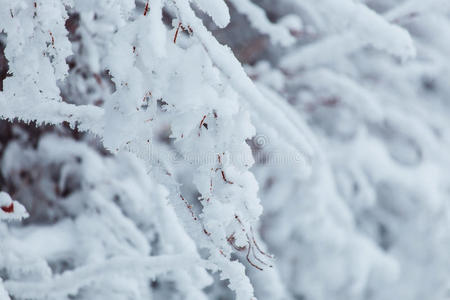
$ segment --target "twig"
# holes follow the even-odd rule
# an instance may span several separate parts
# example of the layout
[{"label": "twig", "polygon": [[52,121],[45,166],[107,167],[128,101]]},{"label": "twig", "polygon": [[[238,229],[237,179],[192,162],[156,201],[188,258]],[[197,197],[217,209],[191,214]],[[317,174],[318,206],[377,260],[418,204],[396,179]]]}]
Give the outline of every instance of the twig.
[{"label": "twig", "polygon": [[200,123],[199,128],[200,130],[202,126],[204,123],[205,118],[206,120],[206,115],[204,115]]},{"label": "twig", "polygon": [[177,38],[178,36],[179,30],[182,24],[181,23],[180,21],[177,28],[177,29],[175,33],[173,42],[176,43]]},{"label": "twig", "polygon": [[14,211],[14,204],[12,201],[11,204],[8,206],[2,206],[1,209],[6,213],[13,213]]},{"label": "twig", "polygon": [[263,255],[271,259],[273,259],[273,256],[270,255],[261,250],[256,242],[254,235],[253,229],[250,225],[250,229],[252,236],[253,243],[254,243],[258,251]]},{"label": "twig", "polygon": [[227,180],[227,179],[223,170],[221,170],[222,177],[225,182],[229,184],[234,184],[234,182]]},{"label": "twig", "polygon": [[261,271],[263,271],[263,269],[252,262],[251,261],[249,258],[250,251],[251,249],[251,245],[249,241],[248,244],[248,249],[246,257],[247,260],[250,264],[251,265],[257,269]]},{"label": "twig", "polygon": [[149,2],[148,0],[145,6],[144,13],[143,15],[146,16],[148,12],[149,8]]}]

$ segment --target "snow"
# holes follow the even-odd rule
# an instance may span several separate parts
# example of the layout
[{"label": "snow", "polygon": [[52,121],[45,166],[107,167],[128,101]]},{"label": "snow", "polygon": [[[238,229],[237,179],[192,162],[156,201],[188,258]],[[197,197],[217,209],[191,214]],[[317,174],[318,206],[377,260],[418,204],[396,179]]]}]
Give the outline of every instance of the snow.
[{"label": "snow", "polygon": [[2,191],[0,193],[0,221],[18,220],[29,217],[28,216],[28,212],[27,214],[25,207],[17,201],[13,201],[10,196],[6,193]]},{"label": "snow", "polygon": [[447,299],[450,279],[450,256],[449,155],[450,143],[448,114],[450,6],[443,0],[368,0],[364,1],[234,0],[88,0],[0,1],[0,158],[0,299],[226,299],[325,300]]},{"label": "snow", "polygon": [[[236,9],[240,13],[247,17],[254,28],[264,34],[267,34],[273,42],[285,46],[292,45],[295,41],[293,36],[290,34],[289,29],[291,29],[287,26],[286,27],[281,24],[272,24],[267,18],[265,11],[261,8],[249,0],[231,0],[230,2]],[[291,21],[287,25],[294,25],[291,27],[298,27],[298,21],[297,25],[291,17]]]},{"label": "snow", "polygon": [[62,297],[66,295],[76,295],[77,291],[84,286],[89,285],[96,281],[101,281],[103,276],[99,277],[98,274],[110,274],[125,273],[132,274],[136,272],[150,274],[147,276],[152,276],[179,268],[186,268],[192,266],[206,265],[200,260],[192,260],[192,256],[174,255],[167,255],[165,256],[143,257],[116,257],[101,263],[95,264],[80,268],[75,271],[68,271],[52,279],[45,282],[27,282],[6,281],[4,284],[9,291],[16,297],[25,298],[34,297],[38,298],[55,297]]}]

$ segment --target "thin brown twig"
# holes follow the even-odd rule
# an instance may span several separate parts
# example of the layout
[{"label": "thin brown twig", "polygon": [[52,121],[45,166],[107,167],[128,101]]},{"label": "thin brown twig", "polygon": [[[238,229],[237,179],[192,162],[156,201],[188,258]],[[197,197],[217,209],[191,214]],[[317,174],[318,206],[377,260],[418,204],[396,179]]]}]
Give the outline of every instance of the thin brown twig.
[{"label": "thin brown twig", "polygon": [[192,217],[194,220],[195,221],[199,220],[198,219],[195,215],[192,209],[192,205],[189,204],[181,194],[179,195],[182,200],[183,201],[190,212]]},{"label": "thin brown twig", "polygon": [[177,38],[178,36],[179,30],[182,25],[182,24],[183,23],[179,22],[177,29],[175,33],[173,42],[176,43]]},{"label": "thin brown twig", "polygon": [[51,43],[54,48],[55,41],[54,37],[51,31],[49,31],[49,33],[51,37]]},{"label": "thin brown twig", "polygon": [[246,257],[247,260],[250,264],[251,265],[257,269],[261,271],[263,271],[263,269],[252,262],[251,261],[249,258],[249,256],[251,249],[251,245],[249,241],[248,242],[248,249]]},{"label": "thin brown twig", "polygon": [[261,250],[258,245],[255,239],[253,229],[251,225],[250,228],[250,229],[252,237],[253,242],[259,252],[263,255],[271,259],[273,259],[273,256],[270,255]]},{"label": "thin brown twig", "polygon": [[221,171],[222,177],[225,182],[229,184],[234,184],[234,182],[230,181],[226,178],[225,173],[222,169]]},{"label": "thin brown twig", "polygon": [[143,15],[146,16],[148,12],[149,8],[149,2],[148,0],[145,6],[144,13]]},{"label": "thin brown twig", "polygon": [[227,240],[229,243],[235,250],[239,251],[243,251],[247,248],[244,246],[237,246],[235,243],[236,239],[235,238],[234,233],[230,235],[227,239]]},{"label": "thin brown twig", "polygon": [[200,123],[199,128],[200,130],[202,126],[203,125],[206,118],[206,115],[204,115]]},{"label": "thin brown twig", "polygon": [[252,248],[252,252],[253,256],[256,260],[262,264],[271,268],[272,268],[272,265],[270,265],[259,258],[257,257],[253,246]]}]

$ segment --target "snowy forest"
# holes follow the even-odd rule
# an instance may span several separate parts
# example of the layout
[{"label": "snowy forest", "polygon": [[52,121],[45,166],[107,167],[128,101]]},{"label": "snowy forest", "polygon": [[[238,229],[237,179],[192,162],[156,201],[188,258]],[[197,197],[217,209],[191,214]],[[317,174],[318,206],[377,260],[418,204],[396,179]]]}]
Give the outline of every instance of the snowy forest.
[{"label": "snowy forest", "polygon": [[395,300],[450,300],[450,0],[0,0],[0,300]]}]

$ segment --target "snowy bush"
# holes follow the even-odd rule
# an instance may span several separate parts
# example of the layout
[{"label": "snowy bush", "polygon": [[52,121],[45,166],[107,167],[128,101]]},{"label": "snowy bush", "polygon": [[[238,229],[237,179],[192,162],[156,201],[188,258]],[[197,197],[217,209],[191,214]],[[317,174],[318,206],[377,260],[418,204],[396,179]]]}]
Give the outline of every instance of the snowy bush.
[{"label": "snowy bush", "polygon": [[0,0],[1,56],[0,129],[0,299],[328,299],[447,299],[450,295],[450,183],[449,176],[450,125],[447,98],[450,94],[450,43],[446,37],[450,31],[450,6],[447,0],[416,1],[288,0],[140,0],[40,0]]}]

